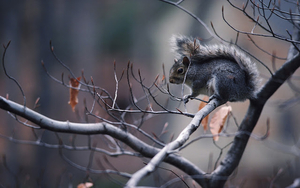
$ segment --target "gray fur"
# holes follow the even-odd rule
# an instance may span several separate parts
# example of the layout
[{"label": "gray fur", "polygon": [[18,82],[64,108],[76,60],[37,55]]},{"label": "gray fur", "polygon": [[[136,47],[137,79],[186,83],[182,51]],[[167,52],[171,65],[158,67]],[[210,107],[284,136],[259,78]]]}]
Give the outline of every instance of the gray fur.
[{"label": "gray fur", "polygon": [[228,101],[242,101],[248,98],[255,98],[258,89],[259,79],[259,75],[255,63],[253,63],[249,57],[233,46],[221,45],[201,45],[199,40],[180,35],[174,35],[171,39],[172,52],[175,52],[175,57],[179,59],[177,63],[174,64],[170,71],[170,82],[176,84],[183,83],[184,75],[178,74],[177,70],[182,67],[186,73],[188,67],[182,63],[183,57],[187,57],[190,61],[188,72],[186,76],[186,84],[192,88],[192,93],[189,97],[195,97],[200,94],[203,94],[203,88],[209,94],[213,95],[215,97],[219,97]]}]

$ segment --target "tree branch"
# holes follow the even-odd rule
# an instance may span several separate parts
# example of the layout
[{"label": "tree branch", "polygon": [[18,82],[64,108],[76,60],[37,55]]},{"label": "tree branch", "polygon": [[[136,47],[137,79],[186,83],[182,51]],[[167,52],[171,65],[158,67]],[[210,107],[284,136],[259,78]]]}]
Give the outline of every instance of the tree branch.
[{"label": "tree branch", "polygon": [[[197,130],[203,118],[205,117],[211,112],[219,106],[225,103],[215,98],[213,98],[206,106],[196,113],[193,119],[179,135],[176,140],[175,140],[168,144],[162,149],[161,149],[159,153],[155,155],[149,163],[143,168],[138,171],[132,175],[131,179],[127,182],[126,187],[135,187],[142,178],[151,173],[155,170],[158,166],[169,154],[173,152],[184,144],[189,138],[192,133]],[[205,187],[205,180],[204,176],[203,176],[196,180],[204,187]]]},{"label": "tree branch", "polygon": [[[104,122],[98,123],[75,123],[67,121],[60,121],[54,120],[38,113],[28,108],[18,104],[5,98],[0,95],[0,108],[20,116],[40,126],[41,128],[57,132],[71,133],[80,134],[90,135],[95,134],[106,134],[111,136],[123,142],[142,155],[146,157],[151,158],[159,152],[158,148],[151,146],[147,144],[128,132],[125,131],[108,123]],[[170,154],[162,160],[180,169],[191,176],[203,176],[205,173],[196,166],[189,161],[184,158],[174,154]],[[201,180],[197,179],[196,180],[199,184]]]},{"label": "tree branch", "polygon": [[[250,101],[250,105],[246,114],[240,126],[239,131],[241,133],[245,132],[252,133],[259,118],[262,110],[264,106],[267,101],[277,90],[297,69],[300,65],[300,57],[299,53],[291,59],[285,62],[285,63],[267,82],[261,89],[258,94],[257,99]],[[210,187],[223,187],[225,183],[228,178],[238,165],[243,154],[250,136],[249,134],[238,134],[234,139],[233,143],[225,158],[218,167],[211,175],[210,180]]]}]

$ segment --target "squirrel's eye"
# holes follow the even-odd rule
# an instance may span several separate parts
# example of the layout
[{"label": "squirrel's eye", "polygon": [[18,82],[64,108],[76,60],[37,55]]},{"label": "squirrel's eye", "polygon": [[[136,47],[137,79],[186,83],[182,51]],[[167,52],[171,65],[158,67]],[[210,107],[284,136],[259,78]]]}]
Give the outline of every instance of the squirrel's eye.
[{"label": "squirrel's eye", "polygon": [[177,71],[178,74],[182,74],[184,72],[183,68],[178,68]]}]

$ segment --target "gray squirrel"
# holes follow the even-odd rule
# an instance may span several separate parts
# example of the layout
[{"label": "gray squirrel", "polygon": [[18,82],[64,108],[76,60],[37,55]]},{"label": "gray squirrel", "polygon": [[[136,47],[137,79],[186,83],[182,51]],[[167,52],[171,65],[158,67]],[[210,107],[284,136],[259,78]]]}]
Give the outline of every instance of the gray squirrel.
[{"label": "gray squirrel", "polygon": [[192,94],[184,96],[183,100],[186,104],[190,98],[194,98],[200,94],[205,94],[210,96],[210,100],[216,98],[224,103],[228,101],[232,102],[237,101],[243,101],[247,99],[254,99],[258,90],[259,78],[259,74],[255,64],[243,53],[233,46],[227,45],[201,45],[199,40],[180,35],[174,35],[171,39],[171,43],[172,49],[175,53],[176,58],[174,59],[175,63],[170,70],[169,82],[175,84],[180,84],[184,83],[192,89]]}]

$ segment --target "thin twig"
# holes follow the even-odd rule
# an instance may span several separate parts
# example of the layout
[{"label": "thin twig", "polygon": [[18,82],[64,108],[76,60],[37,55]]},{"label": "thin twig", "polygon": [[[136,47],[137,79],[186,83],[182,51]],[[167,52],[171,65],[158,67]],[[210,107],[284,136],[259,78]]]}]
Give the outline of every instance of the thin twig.
[{"label": "thin twig", "polygon": [[3,45],[4,49],[4,51],[2,57],[2,65],[5,75],[10,79],[15,82],[22,94],[23,98],[23,104],[25,108],[26,106],[26,97],[22,88],[18,81],[13,77],[9,75],[6,69],[5,62],[5,56],[8,48],[11,42],[10,40],[6,45]]}]

